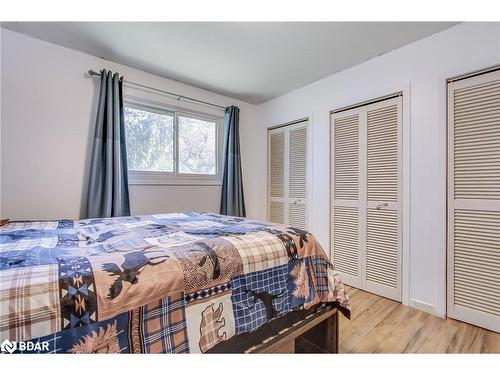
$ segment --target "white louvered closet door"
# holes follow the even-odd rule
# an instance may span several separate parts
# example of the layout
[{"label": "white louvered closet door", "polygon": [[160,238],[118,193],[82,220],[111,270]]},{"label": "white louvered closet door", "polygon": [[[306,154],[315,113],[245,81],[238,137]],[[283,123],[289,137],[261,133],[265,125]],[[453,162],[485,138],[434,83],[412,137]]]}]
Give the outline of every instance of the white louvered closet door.
[{"label": "white louvered closet door", "polygon": [[290,126],[288,130],[289,147],[288,148],[288,164],[289,168],[288,179],[288,190],[289,194],[288,205],[288,224],[299,229],[307,230],[308,226],[307,219],[307,127],[302,122],[301,124]]},{"label": "white louvered closet door", "polygon": [[268,135],[269,143],[269,178],[268,217],[271,222],[281,223],[305,230],[308,229],[307,183],[308,171],[308,155],[307,151],[308,121],[303,121],[298,123],[270,130]]},{"label": "white louvered closet door", "polygon": [[269,182],[268,219],[272,222],[285,224],[285,130],[280,129],[269,133]]},{"label": "white louvered closet door", "polygon": [[362,206],[359,193],[360,189],[360,156],[359,144],[360,132],[360,111],[354,110],[332,115],[331,141],[331,219],[332,257],[336,268],[344,282],[354,287],[363,288],[362,276],[363,272],[362,263],[362,237],[360,231],[360,217]]},{"label": "white louvered closet door", "polygon": [[401,171],[402,123],[401,110],[402,100],[400,96],[379,102],[332,114],[331,125],[331,239],[332,255],[335,265],[346,284],[359,288],[393,299],[401,301],[401,255],[402,251],[401,224]]},{"label": "white louvered closet door", "polygon": [[366,113],[366,241],[365,259],[366,279],[366,290],[400,301],[401,297],[401,249],[402,245],[401,206],[401,154],[402,135],[401,96],[366,106]]},{"label": "white louvered closet door", "polygon": [[462,320],[500,333],[500,71],[497,71],[448,83],[448,315],[453,318]]}]

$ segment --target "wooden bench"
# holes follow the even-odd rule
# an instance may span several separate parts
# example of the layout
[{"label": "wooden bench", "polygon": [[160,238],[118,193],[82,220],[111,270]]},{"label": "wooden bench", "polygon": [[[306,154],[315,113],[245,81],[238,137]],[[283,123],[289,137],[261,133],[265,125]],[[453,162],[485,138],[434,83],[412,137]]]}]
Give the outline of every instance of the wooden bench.
[{"label": "wooden bench", "polygon": [[268,338],[261,343],[247,350],[246,353],[261,353],[276,354],[281,353],[285,354],[296,353],[338,353],[339,331],[339,314],[337,308],[330,308],[312,314],[292,326],[281,331],[276,335]]}]

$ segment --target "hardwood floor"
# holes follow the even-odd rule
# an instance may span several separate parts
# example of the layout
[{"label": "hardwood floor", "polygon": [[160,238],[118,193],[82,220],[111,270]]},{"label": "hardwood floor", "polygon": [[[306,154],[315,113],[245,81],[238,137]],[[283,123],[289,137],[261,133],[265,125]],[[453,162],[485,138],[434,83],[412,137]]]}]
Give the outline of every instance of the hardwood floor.
[{"label": "hardwood floor", "polygon": [[347,286],[352,306],[352,317],[350,321],[341,315],[340,322],[340,353],[500,353],[500,334],[458,321],[450,319],[442,319],[430,314],[404,306],[397,302]]}]

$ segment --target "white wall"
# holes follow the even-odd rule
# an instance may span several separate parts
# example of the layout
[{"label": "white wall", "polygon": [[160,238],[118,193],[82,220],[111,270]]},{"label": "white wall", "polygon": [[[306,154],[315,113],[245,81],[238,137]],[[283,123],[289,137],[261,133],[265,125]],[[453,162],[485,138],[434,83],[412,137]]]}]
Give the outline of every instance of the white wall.
[{"label": "white wall", "polygon": [[249,215],[262,218],[266,217],[266,128],[304,117],[310,117],[312,126],[312,150],[313,158],[311,220],[310,230],[316,235],[328,252],[329,246],[329,111],[403,90],[405,104],[404,125],[410,132],[406,151],[410,158],[404,166],[409,182],[406,190],[409,194],[407,215],[409,254],[405,261],[410,270],[404,276],[406,290],[403,295],[404,301],[414,306],[444,316],[446,309],[445,291],[446,239],[446,78],[500,63],[500,24],[468,23],[462,24],[301,88],[258,106],[259,122],[242,129],[242,160]]},{"label": "white wall", "polygon": [[[99,80],[85,77],[88,69],[109,69],[120,72],[128,80],[208,101],[224,106],[234,104],[240,107],[241,126],[249,127],[255,106],[246,103],[147,73],[0,28],[1,38],[1,211],[1,218],[21,219],[78,218],[82,212],[82,202],[86,193],[88,166],[93,134]],[[220,186],[130,186],[132,214],[162,212],[189,211],[219,211]],[[207,112],[214,111],[209,108],[183,103],[186,107]],[[176,101],[171,98],[155,96],[157,101]],[[124,88],[126,96],[132,89]]]}]

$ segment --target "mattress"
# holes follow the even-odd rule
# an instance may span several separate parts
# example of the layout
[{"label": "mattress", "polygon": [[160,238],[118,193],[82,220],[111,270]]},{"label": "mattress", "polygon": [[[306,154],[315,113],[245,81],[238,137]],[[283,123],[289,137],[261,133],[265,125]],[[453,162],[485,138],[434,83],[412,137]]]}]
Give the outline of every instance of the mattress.
[{"label": "mattress", "polygon": [[99,219],[12,222],[0,227],[0,342],[8,341],[9,351],[48,353],[203,353],[216,350],[218,344],[236,342],[239,337],[248,338],[261,327],[294,312],[310,309],[321,304],[332,304],[349,316],[349,299],[340,280],[322,248],[313,235],[297,228],[260,221],[207,213],[179,213]]}]

